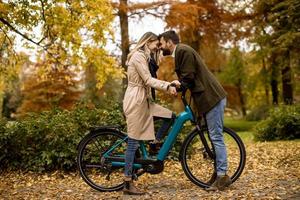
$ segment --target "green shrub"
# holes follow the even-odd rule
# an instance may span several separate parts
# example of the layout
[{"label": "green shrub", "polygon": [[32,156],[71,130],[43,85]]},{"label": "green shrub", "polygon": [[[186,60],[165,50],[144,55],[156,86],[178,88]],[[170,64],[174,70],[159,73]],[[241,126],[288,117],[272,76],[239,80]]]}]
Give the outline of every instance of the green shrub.
[{"label": "green shrub", "polygon": [[243,119],[238,119],[226,117],[224,119],[224,126],[225,126],[234,130],[240,132],[251,131],[253,127],[254,126],[258,123],[255,121],[247,121]]},{"label": "green shrub", "polygon": [[88,129],[92,127],[103,125],[117,125],[124,129],[125,125],[121,110],[118,104],[112,104],[108,109],[89,109],[83,106],[79,106],[74,110],[71,111],[55,109],[51,111],[46,111],[39,114],[32,114],[21,120],[6,123],[6,120],[0,120],[0,149],[2,154],[0,158],[2,158],[0,163],[1,167],[5,167],[36,171],[46,171],[60,169],[67,170],[75,168],[76,164],[77,145]]},{"label": "green shrub", "polygon": [[255,139],[259,141],[283,140],[285,140],[300,139],[300,105],[294,105],[292,106],[280,106],[275,108],[271,110],[270,115],[267,119],[257,124],[255,128],[256,132],[254,135]]},{"label": "green shrub", "polygon": [[248,113],[245,119],[248,121],[257,121],[266,119],[268,117],[270,109],[271,109],[271,106],[269,105],[263,105],[256,107],[250,111],[249,115]]},{"label": "green shrub", "polygon": [[8,133],[7,135],[6,130],[7,120],[4,118],[0,118],[0,153],[1,151],[0,158],[0,164],[3,163],[6,156],[8,152],[7,153],[7,148],[6,148],[8,144],[7,144],[10,139]]}]

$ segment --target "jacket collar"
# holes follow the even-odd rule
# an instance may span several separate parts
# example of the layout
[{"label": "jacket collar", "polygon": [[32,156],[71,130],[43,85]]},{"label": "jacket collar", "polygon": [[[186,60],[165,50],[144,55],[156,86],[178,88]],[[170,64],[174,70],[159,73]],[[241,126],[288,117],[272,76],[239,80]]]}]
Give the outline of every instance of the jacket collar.
[{"label": "jacket collar", "polygon": [[175,58],[175,54],[178,44],[177,44],[174,49],[171,56],[174,58]]},{"label": "jacket collar", "polygon": [[179,69],[179,65],[178,56],[176,56],[178,51],[180,48],[180,43],[176,45],[176,47],[173,52],[175,60],[175,71],[177,72]]}]

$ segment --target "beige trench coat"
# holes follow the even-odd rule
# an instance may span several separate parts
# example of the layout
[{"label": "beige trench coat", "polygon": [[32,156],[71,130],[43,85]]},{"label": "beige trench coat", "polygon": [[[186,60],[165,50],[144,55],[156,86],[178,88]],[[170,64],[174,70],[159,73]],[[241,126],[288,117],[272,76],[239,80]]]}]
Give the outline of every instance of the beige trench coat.
[{"label": "beige trench coat", "polygon": [[131,58],[127,64],[128,68],[127,72],[128,80],[128,86],[126,90],[123,102],[123,107],[124,113],[126,117],[127,127],[127,132],[129,137],[138,140],[154,140],[155,138],[153,116],[168,118],[171,118],[172,114],[172,111],[152,102],[151,99],[151,87],[160,90],[167,90],[167,88],[170,83],[168,82],[159,80],[151,77],[146,56],[143,51],[138,51],[133,54]]}]

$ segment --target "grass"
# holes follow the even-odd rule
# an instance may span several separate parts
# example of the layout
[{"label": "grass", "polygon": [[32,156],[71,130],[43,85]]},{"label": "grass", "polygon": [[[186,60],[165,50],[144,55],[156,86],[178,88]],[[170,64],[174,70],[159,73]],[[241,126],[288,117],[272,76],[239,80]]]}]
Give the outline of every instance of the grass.
[{"label": "grass", "polygon": [[252,131],[252,128],[259,122],[255,121],[247,121],[243,119],[237,119],[225,117],[224,121],[224,125],[227,127],[232,129],[237,132],[243,132]]},{"label": "grass", "polygon": [[248,121],[244,119],[237,119],[233,118],[225,117],[224,121],[224,125],[229,128],[233,129],[234,131],[238,133],[239,137],[240,136],[244,143],[252,143],[254,140],[253,127],[259,122],[257,121]]},{"label": "grass", "polygon": [[243,143],[252,143],[254,141],[254,137],[253,132],[249,131],[244,131],[242,132],[237,132],[237,133],[240,137],[242,139]]}]

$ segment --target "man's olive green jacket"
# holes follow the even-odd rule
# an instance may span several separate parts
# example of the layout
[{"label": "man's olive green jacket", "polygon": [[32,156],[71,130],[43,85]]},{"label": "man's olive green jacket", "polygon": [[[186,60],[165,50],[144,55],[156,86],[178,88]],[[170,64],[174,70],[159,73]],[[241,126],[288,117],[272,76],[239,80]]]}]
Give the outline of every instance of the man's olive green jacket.
[{"label": "man's olive green jacket", "polygon": [[180,82],[191,90],[192,96],[196,107],[197,107],[199,114],[204,114],[211,110],[216,104],[226,96],[226,92],[221,85],[217,80],[213,74],[209,70],[202,60],[200,56],[194,49],[187,45],[183,44],[177,44],[175,51],[175,70]]}]

